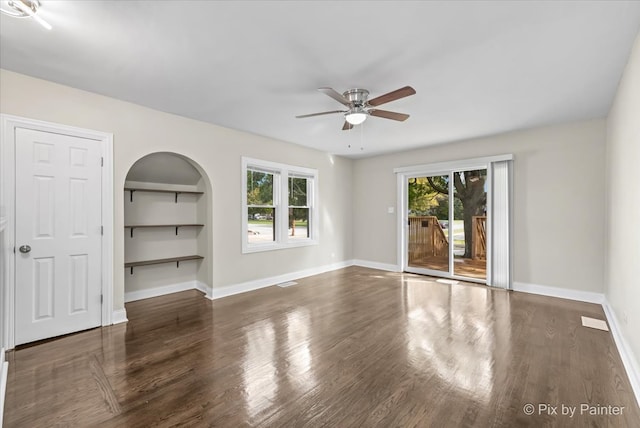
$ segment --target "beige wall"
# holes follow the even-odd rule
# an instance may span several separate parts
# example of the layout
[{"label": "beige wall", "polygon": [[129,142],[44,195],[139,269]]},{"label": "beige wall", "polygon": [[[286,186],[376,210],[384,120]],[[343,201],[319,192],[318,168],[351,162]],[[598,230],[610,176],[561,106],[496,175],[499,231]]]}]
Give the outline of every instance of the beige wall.
[{"label": "beige wall", "polygon": [[[0,112],[30,118],[113,133],[114,143],[114,309],[122,308],[124,295],[123,186],[128,169],[140,158],[150,153],[162,151],[179,153],[194,160],[208,176],[212,187],[211,225],[209,232],[212,239],[213,254],[208,256],[212,264],[212,277],[209,285],[215,288],[316,267],[352,259],[351,224],[351,183],[352,161],[306,148],[173,115],[0,69]],[[241,255],[241,222],[244,218],[241,212],[241,156],[245,156],[319,169],[320,229],[320,245],[245,255]]]},{"label": "beige wall", "polygon": [[[629,344],[636,358],[640,358],[640,312],[637,307],[640,302],[640,188],[638,174],[640,163],[640,36],[637,36],[635,43],[607,121],[607,160],[606,164],[607,176],[607,243],[605,280],[606,286],[606,296],[615,313],[625,339]],[[636,360],[636,365],[640,368],[640,363]]]},{"label": "beige wall", "polygon": [[[387,208],[396,205],[396,180],[392,170],[396,167],[508,153],[514,153],[514,280],[518,282],[603,293],[604,263],[604,186],[605,124],[602,119],[523,131],[353,161],[302,147],[177,116],[2,70],[0,76],[0,112],[114,133],[115,234],[114,269],[115,309],[122,307],[124,287],[124,256],[123,225],[124,195],[122,189],[127,172],[133,163],[149,153],[160,151],[175,152],[193,159],[208,176],[212,186],[211,225],[209,229],[213,249],[210,286],[220,287],[348,260],[352,258],[396,265],[396,214],[387,214]],[[320,178],[321,244],[317,246],[241,255],[241,238],[240,163],[241,155],[319,169]]]},{"label": "beige wall", "polygon": [[604,227],[604,179],[605,125],[603,120],[590,121],[517,132],[359,160],[354,163],[354,258],[388,264],[396,264],[397,247],[396,226],[396,214],[388,214],[387,207],[396,205],[396,178],[392,169],[398,167],[510,153],[514,153],[514,281],[524,283],[603,293]]}]

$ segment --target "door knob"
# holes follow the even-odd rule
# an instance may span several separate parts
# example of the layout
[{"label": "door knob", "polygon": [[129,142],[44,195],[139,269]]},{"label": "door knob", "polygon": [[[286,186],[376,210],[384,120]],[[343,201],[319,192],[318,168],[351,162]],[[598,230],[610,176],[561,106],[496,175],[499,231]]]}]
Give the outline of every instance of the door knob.
[{"label": "door knob", "polygon": [[29,253],[31,251],[31,247],[28,245],[23,245],[19,247],[19,251],[22,253]]}]

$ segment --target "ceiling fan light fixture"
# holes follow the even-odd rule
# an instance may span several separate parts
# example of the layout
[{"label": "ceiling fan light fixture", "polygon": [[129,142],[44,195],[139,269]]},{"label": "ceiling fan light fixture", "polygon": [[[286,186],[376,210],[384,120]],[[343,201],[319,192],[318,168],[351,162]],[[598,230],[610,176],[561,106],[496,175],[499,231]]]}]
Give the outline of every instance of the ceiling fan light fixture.
[{"label": "ceiling fan light fixture", "polygon": [[345,116],[345,120],[349,123],[353,125],[357,125],[361,124],[366,120],[368,115],[366,112],[362,111],[357,111],[355,112],[351,112],[346,114]]},{"label": "ceiling fan light fixture", "polygon": [[37,12],[41,5],[38,0],[3,0],[0,9],[1,12],[9,16],[21,18],[31,17],[43,27],[48,30],[52,30],[52,26],[38,15]]},{"label": "ceiling fan light fixture", "polygon": [[348,110],[335,110],[295,116],[297,118],[305,118],[337,113],[341,113],[345,116],[345,121],[342,128],[343,131],[352,129],[356,125],[360,125],[370,116],[398,121],[404,121],[409,118],[409,114],[377,109],[378,106],[415,94],[416,92],[413,88],[409,86],[404,87],[369,100],[369,91],[365,89],[357,88],[347,90],[341,94],[330,87],[324,87],[318,88],[318,90],[343,105]]}]

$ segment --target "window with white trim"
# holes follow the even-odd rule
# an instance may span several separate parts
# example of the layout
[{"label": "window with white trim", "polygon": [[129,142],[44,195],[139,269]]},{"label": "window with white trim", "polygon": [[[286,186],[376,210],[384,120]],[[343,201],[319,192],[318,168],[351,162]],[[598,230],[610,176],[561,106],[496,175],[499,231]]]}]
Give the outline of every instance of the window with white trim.
[{"label": "window with white trim", "polygon": [[242,232],[243,236],[242,251],[246,253],[317,244],[317,222],[315,198],[317,186],[318,170],[242,157],[243,180],[242,187],[243,213],[244,217]]}]

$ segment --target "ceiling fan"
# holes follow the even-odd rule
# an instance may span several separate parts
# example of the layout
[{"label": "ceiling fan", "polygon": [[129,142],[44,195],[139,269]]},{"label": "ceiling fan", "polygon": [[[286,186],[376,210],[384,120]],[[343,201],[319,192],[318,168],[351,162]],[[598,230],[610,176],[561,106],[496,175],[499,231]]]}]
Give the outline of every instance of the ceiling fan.
[{"label": "ceiling fan", "polygon": [[345,117],[345,121],[342,130],[347,130],[352,129],[354,125],[362,124],[368,116],[373,116],[400,121],[404,121],[409,118],[408,114],[394,112],[372,108],[383,104],[413,95],[417,92],[410,86],[406,86],[369,100],[369,91],[364,89],[350,89],[341,94],[331,88],[326,87],[320,88],[318,90],[339,102],[349,109],[345,110],[338,110],[309,114],[296,116],[296,118],[304,118],[323,115],[339,113],[343,113]]}]

